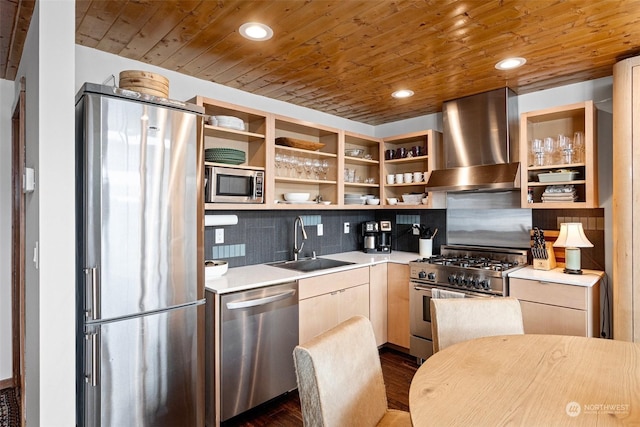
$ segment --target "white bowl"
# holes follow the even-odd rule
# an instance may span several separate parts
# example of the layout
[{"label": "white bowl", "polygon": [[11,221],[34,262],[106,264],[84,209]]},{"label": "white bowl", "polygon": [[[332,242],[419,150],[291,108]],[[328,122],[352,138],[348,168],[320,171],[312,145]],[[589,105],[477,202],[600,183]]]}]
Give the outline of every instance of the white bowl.
[{"label": "white bowl", "polygon": [[205,260],[205,279],[210,279],[220,277],[226,273],[228,269],[228,261],[212,260]]},{"label": "white bowl", "polygon": [[369,198],[365,200],[368,205],[378,205],[380,203],[380,199],[376,198]]},{"label": "white bowl", "polygon": [[396,198],[387,198],[387,202],[391,205],[396,205],[398,203],[398,199]]},{"label": "white bowl", "polygon": [[310,197],[310,193],[285,193],[283,198],[287,201],[300,202],[304,201],[308,201]]}]

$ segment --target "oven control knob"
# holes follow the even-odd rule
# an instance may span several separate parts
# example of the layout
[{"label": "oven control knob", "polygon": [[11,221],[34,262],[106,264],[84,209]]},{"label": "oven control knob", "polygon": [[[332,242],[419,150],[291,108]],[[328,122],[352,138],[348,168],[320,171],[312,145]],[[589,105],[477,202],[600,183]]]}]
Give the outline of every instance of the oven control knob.
[{"label": "oven control knob", "polygon": [[470,287],[477,288],[478,288],[478,279],[474,277],[472,277],[469,282],[470,283]]},{"label": "oven control knob", "polygon": [[421,279],[425,279],[427,276],[426,272],[423,270],[418,273],[418,278]]},{"label": "oven control knob", "polygon": [[448,277],[448,281],[451,285],[452,284],[456,283],[456,276],[454,274],[450,274]]},{"label": "oven control knob", "polygon": [[490,282],[486,279],[484,279],[479,282],[480,287],[485,290],[489,290],[491,289]]},{"label": "oven control knob", "polygon": [[456,276],[458,277],[455,277],[454,281],[456,285],[461,285],[463,281],[463,278],[460,276]]},{"label": "oven control knob", "polygon": [[432,281],[435,281],[436,277],[436,274],[433,272],[431,272],[427,274],[427,278]]},{"label": "oven control knob", "polygon": [[463,277],[461,281],[464,286],[469,286],[470,279],[466,277]]}]

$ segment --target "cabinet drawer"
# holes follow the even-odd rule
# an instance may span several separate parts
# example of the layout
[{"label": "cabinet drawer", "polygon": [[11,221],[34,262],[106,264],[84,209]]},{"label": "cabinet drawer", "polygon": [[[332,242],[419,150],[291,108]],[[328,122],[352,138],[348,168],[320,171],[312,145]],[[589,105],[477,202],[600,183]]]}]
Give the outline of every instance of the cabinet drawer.
[{"label": "cabinet drawer", "polygon": [[562,335],[585,336],[591,336],[588,323],[588,316],[586,311],[525,301],[520,301],[523,316],[524,330],[525,334],[549,334]]},{"label": "cabinet drawer", "polygon": [[509,295],[522,300],[554,305],[582,310],[587,310],[587,287],[569,285],[533,280],[514,278],[510,278],[509,285],[510,288]]},{"label": "cabinet drawer", "polygon": [[337,291],[342,289],[359,285],[369,283],[369,266],[335,273],[326,274],[299,280],[299,300]]}]

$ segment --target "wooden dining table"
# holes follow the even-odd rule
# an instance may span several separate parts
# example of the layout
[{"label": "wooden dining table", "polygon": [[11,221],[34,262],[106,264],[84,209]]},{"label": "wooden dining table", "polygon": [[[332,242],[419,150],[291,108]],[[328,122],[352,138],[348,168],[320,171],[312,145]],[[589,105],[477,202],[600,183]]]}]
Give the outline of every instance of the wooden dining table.
[{"label": "wooden dining table", "polygon": [[446,348],[427,359],[417,371],[410,385],[409,404],[413,426],[497,426],[510,425],[535,426],[578,425],[583,426],[640,425],[640,343],[634,343],[586,337],[526,334],[488,337],[462,342]]}]

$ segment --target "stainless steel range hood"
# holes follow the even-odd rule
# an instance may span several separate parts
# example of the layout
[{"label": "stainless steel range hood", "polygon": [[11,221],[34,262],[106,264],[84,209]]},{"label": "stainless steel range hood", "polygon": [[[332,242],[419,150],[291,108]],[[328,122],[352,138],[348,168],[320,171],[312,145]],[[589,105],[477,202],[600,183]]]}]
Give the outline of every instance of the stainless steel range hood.
[{"label": "stainless steel range hood", "polygon": [[485,191],[508,190],[520,188],[519,141],[519,120],[516,94],[508,87],[445,102],[443,106],[443,145],[445,169],[432,171],[426,186],[429,191],[458,191],[481,190]]}]

